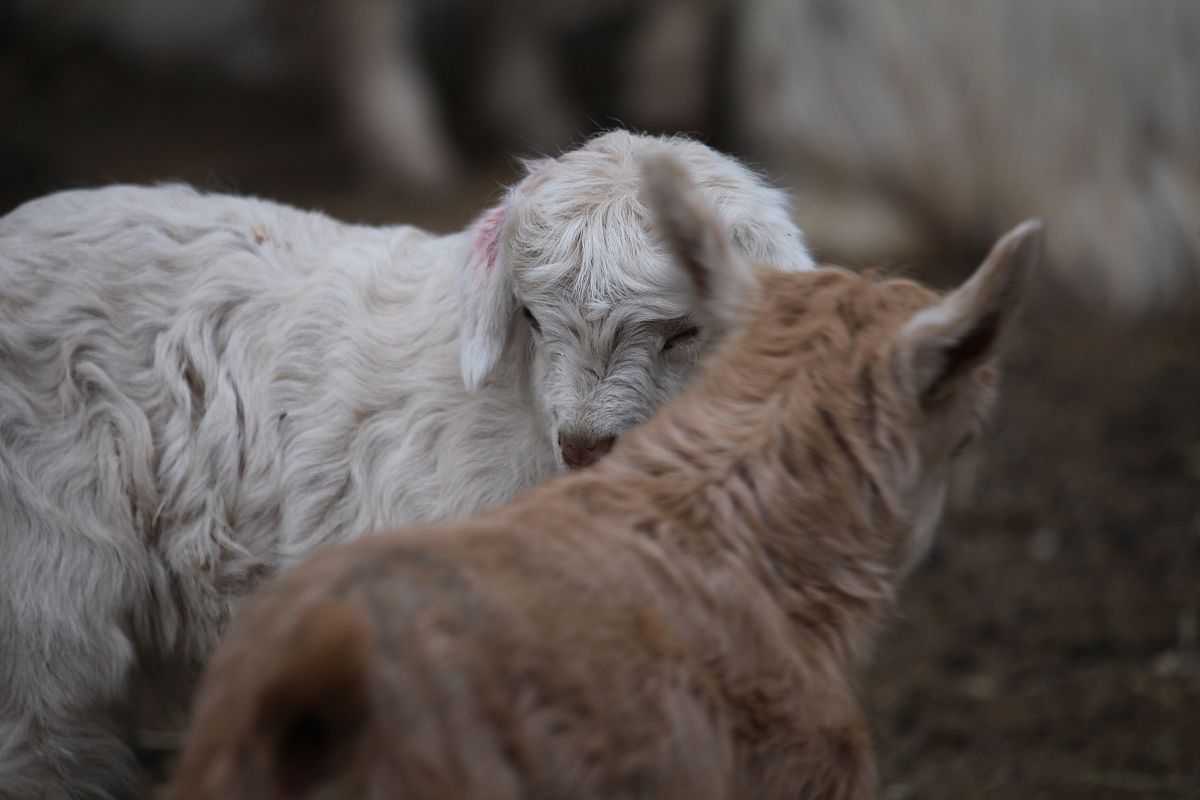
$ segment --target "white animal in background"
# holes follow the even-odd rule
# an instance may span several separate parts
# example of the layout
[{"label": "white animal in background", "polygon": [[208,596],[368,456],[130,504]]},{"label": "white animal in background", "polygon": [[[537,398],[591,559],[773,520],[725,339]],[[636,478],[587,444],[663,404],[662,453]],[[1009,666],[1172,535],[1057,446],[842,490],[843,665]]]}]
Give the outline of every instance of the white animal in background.
[{"label": "white animal in background", "polygon": [[[883,5],[873,0],[756,0],[746,5],[736,57],[735,115],[749,150],[795,180],[807,232],[822,249],[868,261],[881,251],[895,256],[894,241],[872,243],[886,229],[928,254],[954,237],[969,246],[978,245],[1031,211],[1046,217],[1048,266],[1080,295],[1132,313],[1200,297],[1200,4],[1191,0],[1075,0],[950,3],[928,0]],[[830,225],[819,222],[814,210],[829,207]]]},{"label": "white animal in background", "polygon": [[527,176],[465,232],[439,237],[411,227],[367,228],[259,200],[202,194],[181,186],[64,192],[28,203],[0,220],[0,798],[130,797],[140,789],[128,738],[131,729],[170,729],[236,600],[271,574],[327,543],[402,524],[453,520],[506,501],[521,490],[565,468],[588,463],[686,384],[706,340],[639,198],[641,155],[665,145],[687,164],[743,253],[781,268],[809,268],[812,263],[782,194],[735,161],[693,141],[638,136],[617,130],[558,158],[531,162]]}]

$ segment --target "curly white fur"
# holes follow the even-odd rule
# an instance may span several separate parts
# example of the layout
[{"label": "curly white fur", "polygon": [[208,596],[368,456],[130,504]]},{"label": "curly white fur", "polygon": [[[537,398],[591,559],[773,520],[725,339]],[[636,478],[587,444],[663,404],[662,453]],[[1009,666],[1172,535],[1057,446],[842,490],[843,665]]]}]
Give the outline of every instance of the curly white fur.
[{"label": "curly white fur", "polygon": [[[645,418],[689,378],[703,335],[677,337],[690,324],[684,299],[638,197],[640,155],[665,141],[615,131],[557,159],[542,161],[468,232],[438,238],[411,227],[365,228],[260,200],[201,194],[180,186],[66,192],[29,203],[0,221],[0,797],[128,797],[140,789],[127,737],[134,726],[170,727],[236,600],[265,577],[325,543],[405,523],[460,518],[500,502],[560,469],[558,435],[616,436]],[[785,269],[812,264],[780,194],[736,162],[692,141],[668,140],[690,167],[747,254]],[[523,306],[540,323],[536,333],[522,315]]]}]

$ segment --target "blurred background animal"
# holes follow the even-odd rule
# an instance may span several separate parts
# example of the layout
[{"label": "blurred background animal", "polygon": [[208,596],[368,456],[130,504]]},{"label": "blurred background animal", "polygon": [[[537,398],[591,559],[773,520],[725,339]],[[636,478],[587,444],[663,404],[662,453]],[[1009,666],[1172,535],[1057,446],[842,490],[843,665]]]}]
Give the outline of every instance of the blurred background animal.
[{"label": "blurred background animal", "polygon": [[866,717],[857,700],[854,681],[901,580],[928,551],[945,499],[950,462],[977,430],[995,392],[1000,354],[1010,341],[1038,254],[1041,226],[1029,222],[1004,238],[968,283],[942,299],[912,281],[883,281],[834,269],[785,274],[744,260],[682,164],[666,155],[647,163],[649,197],[682,275],[691,281],[698,318],[724,339],[692,389],[626,438],[595,469],[539,487],[503,509],[445,529],[414,528],[372,537],[317,556],[244,604],[198,695],[195,728],[166,797],[177,800],[307,797],[514,799],[649,797],[676,800],[872,798],[878,793]]},{"label": "blurred background animal", "polygon": [[783,195],[733,160],[693,141],[656,139],[614,130],[561,157],[529,164],[529,174],[465,232],[438,237],[411,226],[356,227],[268,201],[199,193],[189,188],[120,186],[50,195],[0,218],[0,659],[0,797],[131,797],[140,779],[127,743],[132,726],[167,731],[238,598],[264,578],[328,543],[407,523],[457,519],[499,503],[563,469],[587,466],[685,385],[708,338],[656,239],[636,187],[645,151],[669,148],[691,165],[745,254],[787,270],[812,266]]},{"label": "blurred background animal", "polygon": [[500,3],[483,0],[242,0],[11,0],[25,23],[59,46],[91,37],[146,61],[221,70],[243,81],[291,81],[317,87],[343,115],[362,165],[372,179],[426,191],[449,190],[463,168],[461,149],[481,143],[544,152],[560,150],[596,127],[591,120],[620,119],[626,126],[676,132],[701,128],[715,74],[712,53],[725,0],[528,0]]},{"label": "blurred background animal", "polygon": [[1049,221],[1048,250],[1059,277],[1088,302],[1098,302],[1128,313],[1194,304],[1200,293],[1200,6],[1188,0],[1146,3],[1135,0],[1082,0],[945,3],[934,0],[913,0],[897,5],[864,0],[757,0],[746,5],[737,53],[733,112],[744,146],[795,181],[802,199],[800,213],[822,245],[857,260],[906,246],[911,255],[992,236],[1021,214],[1040,213]]}]

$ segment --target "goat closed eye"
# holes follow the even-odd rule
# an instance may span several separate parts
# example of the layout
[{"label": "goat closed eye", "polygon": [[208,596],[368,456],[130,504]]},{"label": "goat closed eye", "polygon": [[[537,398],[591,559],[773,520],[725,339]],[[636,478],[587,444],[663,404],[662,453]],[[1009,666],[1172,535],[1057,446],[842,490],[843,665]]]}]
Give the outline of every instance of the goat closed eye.
[{"label": "goat closed eye", "polygon": [[541,325],[530,311],[527,306],[522,306],[522,314],[533,330],[539,333],[541,332]]},{"label": "goat closed eye", "polygon": [[667,339],[664,343],[661,349],[664,353],[680,345],[684,344],[697,338],[701,329],[697,326],[693,326],[677,333]]}]

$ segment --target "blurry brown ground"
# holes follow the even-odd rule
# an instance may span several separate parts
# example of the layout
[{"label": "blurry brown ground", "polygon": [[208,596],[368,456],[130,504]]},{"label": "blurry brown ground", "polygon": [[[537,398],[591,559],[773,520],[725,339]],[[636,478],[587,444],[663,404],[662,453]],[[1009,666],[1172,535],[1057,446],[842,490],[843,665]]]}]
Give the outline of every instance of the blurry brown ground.
[{"label": "blurry brown ground", "polygon": [[[932,556],[903,591],[897,620],[889,627],[863,688],[875,722],[886,798],[1200,798],[1200,317],[1190,315],[1120,326],[1055,297],[1038,305],[1007,373],[1006,390],[988,435],[968,457],[958,477],[951,511]],[[368,189],[344,166],[353,160],[334,143],[335,127],[306,96],[246,91],[184,75],[147,77],[102,56],[84,54],[53,61],[11,42],[0,53],[0,213],[49,190],[119,181],[185,180],[215,190],[257,194],[362,222],[410,222],[441,230],[457,229],[479,210],[513,172],[504,157],[485,158],[468,190],[446,199],[410,198]],[[915,275],[943,284],[956,281],[970,264],[956,258]]]}]

